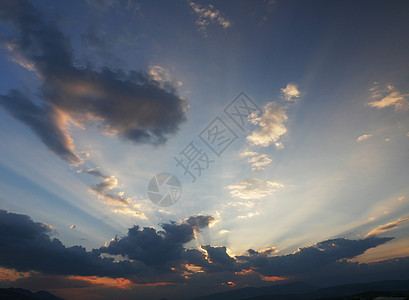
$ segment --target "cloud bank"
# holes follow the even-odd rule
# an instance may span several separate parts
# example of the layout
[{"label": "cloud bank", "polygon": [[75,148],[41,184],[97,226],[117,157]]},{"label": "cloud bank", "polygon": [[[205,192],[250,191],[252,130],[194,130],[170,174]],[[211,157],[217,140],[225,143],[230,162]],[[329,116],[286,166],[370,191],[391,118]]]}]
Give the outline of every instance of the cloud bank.
[{"label": "cloud bank", "polygon": [[203,245],[199,248],[186,248],[186,244],[195,239],[195,232],[208,227],[215,219],[210,216],[193,216],[181,221],[162,224],[162,231],[149,227],[141,228],[135,224],[124,237],[116,237],[104,246],[88,251],[80,246],[67,247],[59,239],[51,237],[50,227],[43,223],[35,222],[28,216],[0,210],[0,267],[19,272],[29,272],[34,271],[44,274],[63,276],[91,276],[113,278],[126,278],[127,282],[142,283],[183,283],[191,280],[205,284],[214,284],[214,280],[219,281],[244,282],[258,278],[258,284],[264,279],[271,277],[310,280],[334,277],[338,280],[359,276],[360,280],[401,277],[408,273],[409,259],[403,258],[367,264],[349,261],[367,250],[388,242],[393,238],[370,236],[356,241],[343,238],[335,238],[304,247],[293,253],[277,256],[274,247],[261,250],[250,249],[243,255],[232,256],[228,254],[226,246]]}]

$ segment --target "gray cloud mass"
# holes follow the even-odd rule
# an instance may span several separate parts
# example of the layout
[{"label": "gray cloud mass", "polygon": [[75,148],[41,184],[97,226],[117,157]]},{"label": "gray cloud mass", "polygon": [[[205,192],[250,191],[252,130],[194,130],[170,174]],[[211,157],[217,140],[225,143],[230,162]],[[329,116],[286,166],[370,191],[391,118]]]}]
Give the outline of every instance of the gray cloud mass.
[{"label": "gray cloud mass", "polygon": [[[88,251],[81,246],[66,247],[59,239],[50,237],[50,227],[43,223],[35,222],[28,216],[0,210],[0,266],[18,271],[36,271],[44,274],[118,277],[127,278],[135,282],[154,282],[159,281],[176,282],[184,282],[189,279],[185,277],[188,265],[199,267],[203,271],[195,274],[195,278],[210,278],[207,276],[225,276],[236,279],[241,276],[246,276],[244,270],[249,270],[260,276],[276,276],[307,280],[326,280],[334,277],[337,281],[355,277],[364,280],[388,279],[405,275],[409,264],[409,257],[365,264],[348,260],[363,253],[367,250],[388,242],[393,238],[370,237],[358,240],[339,238],[328,240],[302,248],[293,253],[282,255],[274,255],[274,248],[258,251],[249,249],[246,255],[230,257],[225,246],[202,245],[200,249],[186,248],[185,244],[195,239],[194,231],[207,227],[214,219],[210,216],[193,216],[183,221],[162,224],[162,231],[149,227],[141,228],[136,225],[129,229],[125,236],[112,239],[107,245]],[[117,256],[124,258],[117,262]]]},{"label": "gray cloud mass", "polygon": [[41,82],[35,101],[17,90],[11,90],[5,95],[0,95],[0,105],[15,118],[28,126],[50,150],[66,161],[76,165],[81,163],[80,158],[75,154],[73,141],[69,135],[69,124],[76,124],[82,126],[96,124],[107,133],[117,135],[126,140],[138,143],[157,145],[165,143],[168,136],[178,131],[179,125],[186,120],[185,103],[177,94],[175,88],[169,83],[165,84],[157,82],[146,71],[134,71],[114,70],[107,68],[95,69],[88,65],[77,66],[69,38],[53,23],[46,23],[43,18],[29,2],[24,0],[6,0],[0,2],[0,19],[15,30],[16,35],[11,37],[2,37],[1,42],[8,49],[13,60],[36,73]]}]

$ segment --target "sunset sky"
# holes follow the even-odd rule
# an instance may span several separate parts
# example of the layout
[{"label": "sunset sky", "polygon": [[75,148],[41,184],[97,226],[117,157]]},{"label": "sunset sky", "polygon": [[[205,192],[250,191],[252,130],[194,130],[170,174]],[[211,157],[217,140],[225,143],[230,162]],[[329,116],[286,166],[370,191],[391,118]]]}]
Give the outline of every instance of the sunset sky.
[{"label": "sunset sky", "polygon": [[[66,299],[130,299],[189,298],[239,287],[270,285],[274,282],[303,281],[321,285],[389,279],[408,279],[409,251],[409,1],[305,1],[301,0],[151,1],[117,0],[55,1],[1,0],[0,10],[0,287],[21,287],[33,290],[47,290]],[[173,174],[181,182],[182,194],[172,206],[159,206],[152,203],[147,192],[149,181],[159,173]],[[199,150],[187,173],[188,151]]]}]

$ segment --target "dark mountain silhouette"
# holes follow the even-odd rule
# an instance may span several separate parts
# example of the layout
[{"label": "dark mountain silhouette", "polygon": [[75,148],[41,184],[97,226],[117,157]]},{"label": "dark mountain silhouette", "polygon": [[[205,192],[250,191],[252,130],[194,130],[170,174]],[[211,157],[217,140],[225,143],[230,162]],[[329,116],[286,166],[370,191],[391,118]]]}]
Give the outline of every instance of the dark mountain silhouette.
[{"label": "dark mountain silhouette", "polygon": [[18,300],[64,300],[64,299],[53,295],[50,293],[46,291],[31,292],[30,290],[19,288],[0,288],[0,299],[9,300],[7,299]]},{"label": "dark mountain silhouette", "polygon": [[[319,300],[366,300],[383,299],[404,300],[408,300],[409,298],[409,291],[370,291],[368,292],[360,293],[355,295],[349,296],[338,297],[322,298]],[[256,299],[258,298],[254,298],[252,299]]]},{"label": "dark mountain silhouette", "polygon": [[382,281],[365,283],[347,284],[321,288],[316,287],[307,283],[299,282],[256,288],[244,288],[231,291],[213,294],[208,296],[197,297],[193,300],[217,300],[221,299],[228,300],[311,300],[315,299],[328,300],[345,300],[350,299],[371,300],[377,297],[396,297],[396,299],[409,299],[409,280],[391,280],[387,281]]},{"label": "dark mountain silhouette", "polygon": [[349,284],[334,286],[320,289],[311,293],[306,296],[312,296],[315,298],[338,297],[355,295],[355,294],[372,291],[402,291],[409,290],[409,280],[392,280],[390,281],[382,281],[365,283]]},{"label": "dark mountain silhouette", "polygon": [[251,297],[266,295],[273,295],[292,294],[305,293],[316,290],[318,287],[309,284],[304,282],[293,282],[291,283],[254,288],[256,287],[248,287],[220,293],[216,293],[208,296],[204,296],[193,299],[195,300],[228,300],[245,299]]}]

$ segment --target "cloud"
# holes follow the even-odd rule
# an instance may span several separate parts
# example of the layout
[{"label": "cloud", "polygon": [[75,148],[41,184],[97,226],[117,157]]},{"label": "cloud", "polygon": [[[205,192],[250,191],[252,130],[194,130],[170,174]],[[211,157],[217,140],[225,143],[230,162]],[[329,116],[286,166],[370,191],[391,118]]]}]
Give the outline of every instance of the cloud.
[{"label": "cloud", "polygon": [[405,222],[409,221],[409,218],[401,218],[380,226],[370,231],[366,236],[367,237],[375,235],[378,235],[391,230],[398,228],[398,225]]},{"label": "cloud", "polygon": [[235,185],[230,185],[226,188],[230,190],[231,196],[235,198],[246,199],[260,199],[272,194],[278,190],[284,187],[284,185],[280,183],[271,181],[263,180],[256,178],[250,178],[241,181]]},{"label": "cloud", "polygon": [[270,164],[273,160],[266,154],[260,154],[256,152],[249,151],[245,151],[240,154],[241,157],[247,157],[247,161],[251,164],[252,168],[252,171],[255,171],[264,170],[266,165]]},{"label": "cloud", "polygon": [[129,261],[127,262],[114,263],[112,258],[102,258],[95,252],[88,252],[82,246],[67,247],[62,244],[60,240],[50,238],[50,229],[42,224],[34,222],[26,215],[15,214],[0,210],[0,237],[2,241],[0,245],[0,265],[3,267],[13,269],[24,272],[32,270],[50,274],[61,274],[66,275],[70,274],[81,275],[119,276],[119,274],[127,274],[131,272],[135,274],[143,270],[143,264]]},{"label": "cloud", "polygon": [[212,4],[209,4],[207,8],[203,7],[196,3],[192,1],[188,1],[190,6],[197,16],[196,24],[199,26],[199,30],[205,35],[207,35],[206,28],[211,24],[217,24],[221,26],[225,29],[231,26],[231,22],[223,17],[221,15],[220,11],[216,10]]},{"label": "cloud", "polygon": [[215,218],[211,216],[197,215],[199,216],[192,216],[186,219],[185,222],[193,227],[194,229],[199,230],[207,227],[215,221]]},{"label": "cloud", "polygon": [[281,89],[281,91],[284,97],[287,101],[294,101],[298,99],[300,97],[301,93],[299,90],[297,85],[293,83],[288,83],[286,87]]},{"label": "cloud", "polygon": [[337,264],[340,260],[352,258],[364,253],[368,249],[376,247],[391,240],[393,238],[383,238],[369,237],[369,238],[358,240],[351,240],[340,238],[327,240],[314,245],[305,247],[300,249],[294,253],[278,256],[270,256],[270,252],[263,255],[255,254],[254,250],[249,249],[249,255],[245,256],[236,257],[236,259],[243,261],[243,266],[250,267],[261,274],[267,276],[287,276],[298,275],[311,276],[327,266]]},{"label": "cloud", "polygon": [[234,201],[227,203],[227,206],[235,207],[250,208],[254,207],[255,203],[256,202],[251,201],[247,201],[243,202],[239,201]]},{"label": "cloud", "polygon": [[201,246],[202,249],[206,250],[209,260],[214,264],[220,265],[226,267],[223,269],[227,270],[226,266],[230,267],[230,268],[234,266],[236,262],[234,258],[229,256],[227,253],[227,249],[225,246],[213,247],[209,245],[204,245],[206,246]]},{"label": "cloud", "polygon": [[130,259],[141,261],[147,265],[152,266],[159,266],[163,268],[169,265],[173,261],[182,259],[185,249],[183,245],[195,238],[194,229],[199,230],[207,227],[214,218],[210,216],[195,216],[189,218],[184,222],[179,224],[174,222],[162,224],[163,231],[158,231],[153,228],[146,227],[141,230],[139,226],[135,226],[129,229],[127,236],[120,238],[116,238],[109,243],[106,247],[101,247],[98,252],[114,255],[121,255]]},{"label": "cloud", "polygon": [[5,110],[9,112],[11,116],[28,126],[47,147],[51,151],[58,155],[62,159],[74,165],[78,165],[81,163],[81,159],[74,153],[75,148],[72,139],[69,134],[67,123],[64,119],[63,115],[57,108],[50,105],[37,106],[28,98],[19,91],[14,89],[9,91],[7,95],[0,95],[0,104]]},{"label": "cloud", "polygon": [[[281,137],[287,133],[287,129],[285,123],[288,118],[286,111],[288,108],[289,103],[282,105],[276,102],[268,102],[264,107],[264,114],[260,117],[253,114],[249,116],[249,121],[258,127],[251,134],[247,136],[247,141],[251,144],[264,147],[270,146],[272,143],[277,148],[283,148],[282,142],[280,141]],[[286,87],[281,89],[284,98],[290,102],[299,98],[301,94],[296,84],[290,83]]]},{"label": "cloud", "polygon": [[[165,277],[170,274],[178,279],[183,271],[183,266],[188,256],[184,244],[195,238],[194,232],[195,228],[199,230],[205,228],[213,218],[209,216],[195,216],[188,218],[190,224],[184,222],[178,223],[174,222],[162,224],[163,230],[158,231],[153,228],[134,226],[128,230],[127,235],[121,238],[116,237],[104,247],[87,251],[82,246],[65,247],[60,240],[50,237],[50,228],[42,223],[32,221],[28,216],[0,210],[0,238],[2,242],[0,246],[0,266],[22,272],[35,271],[50,274],[69,275],[111,277],[118,278],[122,277],[129,278],[136,282],[145,280],[155,280],[154,277],[159,275]],[[125,259],[117,261],[110,257],[102,257],[102,254],[122,255]],[[176,268],[180,271],[171,271]],[[204,258],[204,254],[200,252]]]},{"label": "cloud", "polygon": [[371,135],[373,134],[365,134],[363,135],[362,135],[357,138],[357,142],[359,142],[367,139],[373,136]]},{"label": "cloud", "polygon": [[395,111],[400,110],[407,110],[409,107],[409,94],[403,94],[397,90],[394,86],[388,84],[386,88],[381,88],[377,85],[370,89],[372,93],[371,98],[377,100],[368,102],[368,106],[380,109],[389,107],[393,107]]},{"label": "cloud", "polygon": [[160,66],[156,65],[157,66],[150,66],[148,70],[149,75],[156,81],[162,84],[163,88],[166,88],[170,83],[176,86],[182,86],[184,82],[180,81],[173,82],[171,76],[170,72],[166,69]]},{"label": "cloud", "polygon": [[90,187],[90,191],[96,193],[100,199],[103,199],[105,204],[111,207],[111,212],[118,214],[136,217],[140,219],[146,220],[148,219],[146,215],[138,209],[138,205],[132,203],[132,199],[125,196],[123,190],[116,193],[108,192],[118,188],[118,179],[114,176],[109,176],[104,174],[100,171],[95,169],[87,169],[78,171],[98,178],[102,180],[102,181]]},{"label": "cloud", "polygon": [[144,213],[134,208],[130,207],[120,207],[118,208],[112,208],[111,211],[116,214],[128,215],[129,216],[136,217],[143,220],[147,220],[148,219]]},{"label": "cloud", "polygon": [[236,217],[239,219],[244,219],[251,218],[260,214],[257,210],[256,212],[251,212],[246,215],[240,215]]},{"label": "cloud", "polygon": [[384,244],[392,239],[372,236],[358,240],[338,238],[323,241],[310,246],[304,247],[293,253],[282,255],[277,255],[274,247],[261,250],[249,249],[245,255],[233,256],[228,254],[226,246],[203,245],[197,249],[187,249],[185,244],[195,239],[195,230],[202,230],[214,220],[212,216],[193,216],[181,221],[162,224],[162,231],[149,227],[132,226],[124,237],[116,237],[104,246],[90,251],[80,246],[67,247],[59,240],[51,237],[50,228],[42,223],[31,220],[28,216],[0,210],[0,266],[14,272],[27,272],[23,279],[27,280],[38,275],[92,276],[108,278],[118,278],[127,283],[190,283],[194,282],[211,286],[217,281],[229,281],[246,283],[250,270],[260,282],[264,276],[275,276],[308,280],[316,278],[326,281],[330,276],[342,280],[353,277],[363,280],[376,278],[380,279],[407,274],[409,259],[405,258],[367,264],[362,264],[348,260],[364,253],[368,249]]},{"label": "cloud", "polygon": [[[118,179],[114,176],[109,176],[105,175],[98,170],[92,169],[87,170],[83,170],[83,172],[92,176],[102,179],[102,182],[91,186],[90,190],[96,193],[100,198],[104,199],[107,205],[122,206],[126,206],[130,205],[131,199],[124,196],[124,192],[119,192],[114,194],[106,192],[118,188]],[[113,212],[122,213],[126,212],[125,211],[120,209]],[[128,208],[127,212],[130,213],[130,211]]]},{"label": "cloud", "polygon": [[72,139],[69,134],[69,124],[84,128],[95,124],[104,131],[135,143],[158,145],[166,142],[168,137],[178,131],[180,124],[186,120],[186,104],[177,94],[173,85],[157,81],[146,71],[136,71],[112,70],[104,66],[98,70],[87,65],[81,66],[76,64],[69,38],[60,31],[55,24],[44,22],[42,17],[28,1],[20,0],[5,0],[0,3],[0,19],[16,29],[17,35],[3,42],[9,50],[13,58],[18,59],[35,71],[41,83],[36,101],[16,90],[10,90],[7,95],[0,95],[0,105],[8,111],[13,117],[27,125],[53,153],[72,164],[77,165],[82,162],[75,153]]},{"label": "cloud", "polygon": [[264,267],[267,263],[268,265],[268,259],[272,254],[276,252],[275,248],[274,247],[263,250],[259,251],[258,251],[251,249],[247,250],[248,255],[244,256],[237,256],[236,258],[243,264],[242,268],[244,269],[249,268],[255,268]]},{"label": "cloud", "polygon": [[105,179],[109,177],[110,176],[107,176],[102,173],[98,170],[94,169],[90,169],[86,170],[82,170],[82,172],[83,172],[90,175],[97,177],[101,179]]},{"label": "cloud", "polygon": [[263,115],[260,117],[253,117],[250,121],[254,124],[259,126],[259,128],[253,131],[247,138],[247,139],[251,144],[266,147],[273,143],[278,148],[282,147],[282,144],[278,140],[288,131],[284,124],[288,118],[286,114],[285,109],[278,104],[273,102],[270,102],[265,105]]}]

